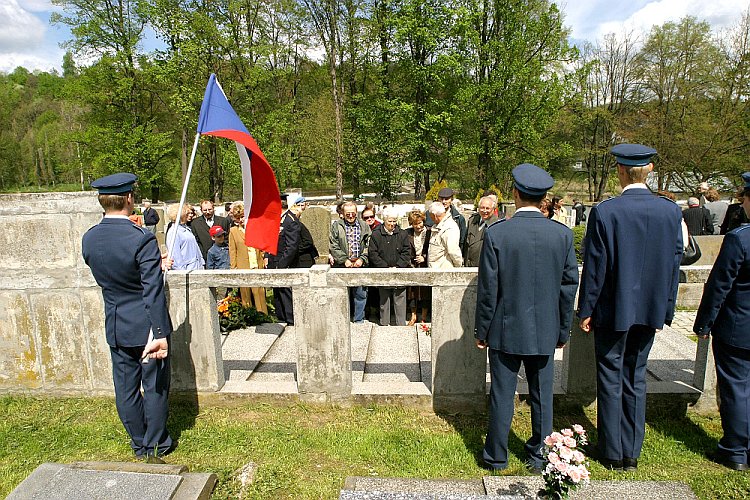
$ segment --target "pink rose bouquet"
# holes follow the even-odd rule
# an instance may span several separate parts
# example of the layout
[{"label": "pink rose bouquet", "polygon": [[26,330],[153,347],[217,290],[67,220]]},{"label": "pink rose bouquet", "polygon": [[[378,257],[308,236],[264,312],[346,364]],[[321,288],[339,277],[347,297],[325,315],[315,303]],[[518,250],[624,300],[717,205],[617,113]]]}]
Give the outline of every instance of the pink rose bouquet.
[{"label": "pink rose bouquet", "polygon": [[563,429],[559,432],[554,432],[544,439],[544,449],[542,453],[547,463],[542,473],[545,483],[545,488],[543,492],[548,498],[569,498],[570,491],[588,483],[589,479],[588,465],[585,455],[580,451],[580,447],[587,444],[587,436],[582,426],[576,424],[569,428]]}]

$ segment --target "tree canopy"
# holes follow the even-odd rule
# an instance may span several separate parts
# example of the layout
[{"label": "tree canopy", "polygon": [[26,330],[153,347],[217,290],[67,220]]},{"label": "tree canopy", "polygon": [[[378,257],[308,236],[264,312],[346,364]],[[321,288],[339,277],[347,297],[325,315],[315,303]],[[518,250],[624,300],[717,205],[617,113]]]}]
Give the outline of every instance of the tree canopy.
[{"label": "tree canopy", "polygon": [[[87,186],[93,178],[121,170],[139,174],[141,195],[158,199],[175,197],[185,175],[202,96],[210,72],[216,73],[228,98],[274,168],[281,189],[301,188],[307,191],[374,192],[388,200],[404,189],[421,199],[435,182],[446,182],[468,199],[493,184],[507,193],[511,167],[529,161],[562,176],[587,181],[590,200],[601,199],[610,189],[614,164],[606,151],[618,142],[642,142],[657,148],[657,185],[690,190],[702,180],[724,181],[747,169],[750,21],[747,14],[729,31],[716,35],[707,23],[692,17],[654,27],[649,34],[613,33],[594,43],[572,46],[559,7],[546,0],[52,0],[63,9],[51,21],[67,25],[72,32],[60,74],[17,70],[0,76],[0,176],[0,190]],[[230,199],[240,197],[241,183],[237,155],[226,141],[204,137],[199,148],[190,194],[195,198]],[[160,42],[157,51],[143,49],[147,36]]]}]

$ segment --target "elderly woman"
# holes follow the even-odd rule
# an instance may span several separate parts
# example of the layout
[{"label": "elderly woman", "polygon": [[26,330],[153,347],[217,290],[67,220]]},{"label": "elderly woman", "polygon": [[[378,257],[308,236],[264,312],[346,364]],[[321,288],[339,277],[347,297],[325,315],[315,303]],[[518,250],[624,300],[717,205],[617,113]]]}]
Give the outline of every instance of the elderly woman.
[{"label": "elderly woman", "polygon": [[[230,213],[233,223],[229,233],[229,252],[231,269],[261,269],[265,267],[262,251],[249,247],[245,243],[245,220],[244,203],[236,202],[231,205]],[[264,287],[240,287],[241,302],[245,306],[252,306],[258,311],[268,314]]]},{"label": "elderly woman", "polygon": [[373,231],[382,223],[375,217],[375,209],[374,204],[370,202],[364,207],[361,213],[361,217],[369,226],[371,231]]},{"label": "elderly woman", "polygon": [[[369,255],[371,267],[380,268],[409,268],[410,258],[409,240],[406,233],[398,225],[398,213],[394,207],[387,207],[383,213],[383,222],[372,233],[369,244]],[[378,287],[379,296],[380,326],[389,326],[391,317],[391,305],[392,303],[395,316],[396,326],[403,326],[405,322],[406,310],[406,287],[402,286],[394,287]]]},{"label": "elderly woman", "polygon": [[[196,240],[193,234],[187,225],[192,207],[188,204],[184,204],[182,208],[179,224],[172,224],[169,228],[166,234],[166,244],[172,260],[172,270],[196,270],[204,268],[205,263]],[[179,208],[179,204],[174,204],[168,207],[167,216],[172,222],[176,221]]]},{"label": "elderly woman", "polygon": [[[408,221],[411,227],[406,229],[407,236],[410,244],[410,265],[414,268],[427,268],[427,259],[431,233],[425,226],[426,215],[421,210],[414,210],[408,214]],[[407,324],[410,326],[415,324],[417,320],[417,310],[421,308],[421,321],[426,322],[428,318],[428,311],[431,300],[430,287],[411,286],[407,288],[407,298],[411,312],[410,318]]]}]

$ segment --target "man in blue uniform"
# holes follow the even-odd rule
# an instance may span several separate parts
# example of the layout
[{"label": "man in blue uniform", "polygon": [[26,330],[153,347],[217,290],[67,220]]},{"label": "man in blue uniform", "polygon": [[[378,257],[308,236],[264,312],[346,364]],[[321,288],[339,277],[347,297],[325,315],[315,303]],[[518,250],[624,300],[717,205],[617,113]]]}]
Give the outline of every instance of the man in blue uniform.
[{"label": "man in blue uniform", "polygon": [[532,435],[525,445],[528,456],[527,466],[535,473],[541,474],[543,461],[541,450],[544,438],[552,432],[554,357],[555,348],[562,348],[569,339],[574,299],[578,283],[578,271],[571,229],[543,216],[539,209],[542,200],[555,181],[547,172],[531,164],[521,164],[513,170],[514,185],[513,194],[517,210],[511,219],[487,227],[480,256],[475,328],[476,344],[481,349],[489,347],[491,385],[489,427],[482,457],[489,468],[501,470],[508,466],[508,435],[513,415],[517,375],[523,361],[529,386],[532,426]]},{"label": "man in blue uniform", "polygon": [[[726,234],[719,253],[705,286],[693,329],[700,338],[708,338],[710,332],[713,336],[713,346],[720,400],[720,414],[724,434],[718,444],[718,449],[713,460],[733,470],[747,471],[750,457],[750,371],[750,224],[744,224]],[[742,209],[750,218],[750,171],[742,174],[744,185]]]},{"label": "man in blue uniform", "polygon": [[623,195],[600,203],[591,210],[588,220],[579,301],[580,328],[585,332],[594,331],[597,368],[597,419],[599,460],[607,468],[630,471],[636,469],[645,432],[646,372],[647,359],[654,340],[655,331],[670,323],[674,314],[682,252],[681,211],[673,201],[653,195],[644,182],[653,168],[652,158],[657,152],[652,148],[635,144],[621,144],[610,149],[617,162],[617,173]]},{"label": "man in blue uniform", "polygon": [[166,430],[170,379],[169,340],[172,329],[165,296],[160,253],[156,238],[151,232],[133,224],[128,218],[134,207],[133,186],[137,178],[134,174],[120,173],[98,179],[90,184],[99,190],[99,201],[105,211],[104,219],[84,234],[82,245],[83,258],[101,288],[104,301],[106,339],[110,347],[113,369],[113,377],[118,415],[131,439],[131,447],[137,457],[158,457],[171,452],[176,445]]}]

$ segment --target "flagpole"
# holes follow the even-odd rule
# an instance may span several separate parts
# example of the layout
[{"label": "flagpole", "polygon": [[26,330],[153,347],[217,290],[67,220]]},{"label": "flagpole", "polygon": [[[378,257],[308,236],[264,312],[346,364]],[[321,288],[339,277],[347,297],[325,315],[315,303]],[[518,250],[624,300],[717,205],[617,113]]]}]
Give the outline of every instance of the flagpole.
[{"label": "flagpole", "polygon": [[[198,144],[200,137],[200,132],[196,133],[196,134],[190,160],[185,180],[182,191],[176,219],[173,225],[175,231],[177,231],[177,226],[179,225],[181,217],[182,209],[184,205],[191,175]],[[177,238],[175,236],[168,248],[167,261],[173,253],[174,247]],[[147,342],[147,346],[154,340],[153,331],[149,331]],[[165,285],[166,283],[169,269],[165,269],[163,275]],[[142,363],[147,364],[149,358],[146,356],[142,356]]]},{"label": "flagpole", "polygon": [[[186,197],[195,157],[201,133],[197,132],[195,138],[187,172],[182,191],[177,213],[176,219],[173,225],[177,231],[176,226],[180,225],[181,216]],[[173,255],[174,246],[177,240],[176,235],[172,240],[168,248],[167,258],[169,259],[171,255]],[[166,271],[163,275],[166,283]],[[166,232],[165,237],[166,239]]]}]

